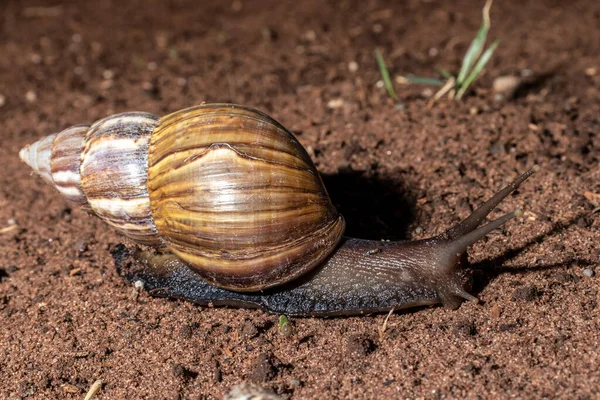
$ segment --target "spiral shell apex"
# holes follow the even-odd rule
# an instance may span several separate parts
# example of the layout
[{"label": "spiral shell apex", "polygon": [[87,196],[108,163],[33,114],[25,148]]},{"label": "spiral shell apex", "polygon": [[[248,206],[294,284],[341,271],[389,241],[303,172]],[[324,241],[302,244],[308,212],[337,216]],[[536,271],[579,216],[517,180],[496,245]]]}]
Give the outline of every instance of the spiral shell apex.
[{"label": "spiral shell apex", "polygon": [[165,246],[210,283],[231,290],[256,291],[290,281],[320,264],[336,247],[343,234],[344,220],[331,203],[320,177],[309,156],[293,135],[277,122],[259,111],[235,105],[209,104],[182,110],[159,119],[148,113],[124,113],[105,118],[89,126],[77,126],[47,137],[22,150],[20,157],[68,199],[83,205],[137,243],[159,247]]},{"label": "spiral shell apex", "polygon": [[86,125],[75,126],[44,138],[20,151],[20,157],[48,182],[54,186],[67,200],[83,205],[120,232],[140,244],[158,246],[162,244],[151,217],[149,198],[146,185],[147,175],[147,151],[151,133],[158,119],[151,114],[131,112],[111,116],[96,122],[92,126]]}]

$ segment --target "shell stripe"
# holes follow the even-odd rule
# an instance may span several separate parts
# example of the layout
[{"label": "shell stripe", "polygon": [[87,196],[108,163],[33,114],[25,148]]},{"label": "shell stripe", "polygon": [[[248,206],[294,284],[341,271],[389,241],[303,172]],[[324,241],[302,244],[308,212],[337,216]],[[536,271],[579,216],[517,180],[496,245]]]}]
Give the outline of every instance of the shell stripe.
[{"label": "shell stripe", "polygon": [[96,214],[125,235],[142,244],[158,246],[162,245],[152,218],[149,197],[147,189],[147,155],[150,137],[158,119],[153,114],[135,112],[114,115],[96,122],[88,130],[81,156],[82,161],[80,170],[83,190],[91,207]]},{"label": "shell stripe", "polygon": [[[200,255],[191,255],[172,248],[174,253],[198,268],[202,268],[202,275],[211,283],[218,286],[228,288],[241,288],[245,291],[255,291],[272,287],[297,278],[316,266],[336,247],[343,234],[345,225],[341,215],[335,223],[326,225],[324,229],[315,231],[313,235],[308,236],[302,240],[296,242],[297,246],[284,248],[279,248],[267,253],[259,253],[255,258],[247,258],[242,260],[244,268],[240,268],[239,254],[230,261],[219,255],[217,264],[213,258]],[[308,245],[313,251],[311,258],[307,259],[304,251]],[[315,243],[314,237],[322,234],[323,240]],[[280,264],[281,259],[290,260],[289,264]],[[331,237],[336,239],[332,242],[326,239]]]},{"label": "shell stripe", "polygon": [[83,140],[90,125],[78,125],[66,129],[60,132],[55,139],[53,145],[51,161],[51,168],[53,181],[56,188],[67,200],[80,204],[86,205],[87,201],[81,186],[80,170],[81,162],[81,154],[83,146]]},{"label": "shell stripe", "polygon": [[161,118],[151,138],[148,162],[148,186],[154,221],[160,234],[169,248],[210,282],[229,289],[247,291],[269,287],[292,279],[319,264],[333,249],[343,234],[344,222],[330,202],[319,176],[308,154],[291,133],[271,119],[256,111],[236,106],[208,105],[189,109]]},{"label": "shell stripe", "polygon": [[[295,163],[303,165],[312,172],[311,165],[306,163],[304,159],[298,155],[277,147],[269,146],[265,144],[260,144],[244,141],[240,141],[235,133],[231,135],[238,141],[228,140],[227,134],[231,132],[226,131],[219,135],[220,143],[216,143],[211,141],[207,141],[203,143],[185,146],[179,146],[175,149],[170,149],[162,154],[154,160],[154,165],[159,165],[167,158],[173,157],[178,158],[187,158],[184,154],[189,154],[190,157],[197,156],[202,156],[202,153],[208,151],[211,146],[229,146],[235,149],[241,154],[248,154],[251,152],[259,152],[272,157],[276,159],[279,158],[279,163],[284,164],[288,164],[297,168],[301,166],[295,166]],[[290,160],[288,163],[282,162],[286,157]],[[273,156],[272,153],[280,153]],[[200,126],[198,130],[204,128]]]}]

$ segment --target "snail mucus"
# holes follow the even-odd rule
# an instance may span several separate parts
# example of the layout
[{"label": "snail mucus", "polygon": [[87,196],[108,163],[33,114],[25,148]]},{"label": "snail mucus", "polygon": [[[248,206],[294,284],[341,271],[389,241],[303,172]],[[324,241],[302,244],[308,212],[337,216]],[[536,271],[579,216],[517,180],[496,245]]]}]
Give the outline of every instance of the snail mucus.
[{"label": "snail mucus", "polygon": [[[478,301],[463,286],[467,279],[466,248],[520,213],[519,209],[479,227],[497,205],[540,167],[535,166],[497,193],[464,220],[440,235],[425,240],[394,242],[373,241],[344,237],[345,221],[331,203],[319,174],[306,151],[294,136],[280,124],[261,112],[242,106],[226,104],[205,104],[176,112],[160,118],[148,113],[130,112],[109,116],[90,125],[78,125],[46,137],[21,150],[19,157],[69,201],[81,205],[139,245],[128,278],[141,282],[153,295],[186,299],[202,305],[256,307],[275,313],[299,316],[353,315],[441,303],[453,310],[465,300]],[[114,258],[118,267],[127,258],[121,254]]]}]

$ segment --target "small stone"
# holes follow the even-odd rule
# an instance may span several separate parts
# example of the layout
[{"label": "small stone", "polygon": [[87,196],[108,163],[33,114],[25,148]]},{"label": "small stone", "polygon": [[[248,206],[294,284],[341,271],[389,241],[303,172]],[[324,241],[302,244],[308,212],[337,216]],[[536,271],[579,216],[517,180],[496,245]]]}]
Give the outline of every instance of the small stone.
[{"label": "small stone", "polygon": [[37,99],[37,95],[34,91],[30,90],[31,91],[27,91],[25,95],[25,98],[27,102],[32,103],[36,101]]},{"label": "small stone", "polygon": [[513,76],[502,76],[495,79],[493,83],[493,89],[496,94],[503,94],[505,98],[511,98],[516,92],[522,82],[521,78]]},{"label": "small stone", "polygon": [[500,324],[498,328],[498,329],[500,332],[513,331],[516,327],[516,325],[514,324]]},{"label": "small stone", "polygon": [[512,293],[511,301],[516,301],[520,300],[527,301],[532,301],[536,299],[539,294],[537,288],[530,286],[523,286],[525,287],[520,287],[514,290],[513,295]]},{"label": "small stone", "polygon": [[591,77],[596,75],[598,71],[597,68],[593,67],[590,67],[585,69],[585,73],[586,75]]},{"label": "small stone", "polygon": [[373,25],[372,28],[373,33],[379,34],[379,33],[383,32],[383,25],[377,23]]},{"label": "small stone", "polygon": [[282,400],[282,398],[273,393],[262,388],[257,386],[246,383],[243,383],[232,388],[223,398],[223,400],[250,400],[248,399],[257,400]]},{"label": "small stone", "polygon": [[588,268],[587,268],[583,270],[583,275],[586,277],[593,277],[594,275],[594,271],[592,269]]},{"label": "small stone", "polygon": [[88,248],[86,240],[80,239],[73,245],[73,249],[79,253],[84,253],[87,249]]},{"label": "small stone", "polygon": [[327,105],[328,108],[333,109],[341,108],[344,104],[344,100],[340,98],[336,99],[333,99],[328,102]]},{"label": "small stone", "polygon": [[252,366],[252,371],[248,377],[251,381],[259,382],[263,382],[268,381],[274,378],[277,373],[277,369],[275,368],[272,355],[265,353],[261,353],[254,362]]},{"label": "small stone", "polygon": [[30,56],[30,61],[35,64],[40,64],[42,61],[42,57],[40,54],[36,53],[32,53]]},{"label": "small stone", "polygon": [[348,70],[353,73],[358,71],[359,67],[359,65],[356,61],[352,61],[348,63]]},{"label": "small stone", "polygon": [[429,88],[425,88],[421,93],[422,97],[427,98],[428,98],[432,97],[434,93],[433,90]]},{"label": "small stone", "polygon": [[521,77],[529,77],[533,76],[534,73],[533,72],[531,69],[522,69],[520,72]]},{"label": "small stone", "polygon": [[144,287],[144,282],[140,280],[136,280],[134,283],[134,287],[139,290],[142,290]]},{"label": "small stone", "polygon": [[310,30],[306,32],[302,35],[302,37],[303,39],[309,42],[313,42],[316,40],[317,36],[315,31],[314,30]]},{"label": "small stone", "polygon": [[115,75],[113,71],[109,69],[107,69],[103,71],[102,75],[105,80],[109,80],[113,79]]},{"label": "small stone", "polygon": [[301,386],[301,381],[299,379],[292,378],[289,382],[291,386],[297,388]]},{"label": "small stone", "polygon": [[150,92],[154,90],[155,87],[154,86],[151,82],[146,81],[142,83],[142,86],[143,90]]},{"label": "small stone", "polygon": [[499,305],[498,306],[497,304],[493,306],[490,311],[490,317],[493,319],[499,319],[501,315],[502,311]]}]

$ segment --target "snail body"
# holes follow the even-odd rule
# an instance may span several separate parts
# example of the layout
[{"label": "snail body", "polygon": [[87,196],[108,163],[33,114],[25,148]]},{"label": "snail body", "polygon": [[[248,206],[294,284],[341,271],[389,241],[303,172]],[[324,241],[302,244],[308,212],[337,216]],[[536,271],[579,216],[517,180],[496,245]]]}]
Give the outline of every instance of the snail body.
[{"label": "snail body", "polygon": [[[319,174],[306,151],[290,132],[265,114],[242,106],[223,104],[207,104],[179,111],[160,118],[151,114],[136,112],[113,115],[90,125],[78,125],[42,139],[21,150],[20,157],[69,201],[80,204],[138,244],[157,249],[136,252],[134,266],[125,274],[143,282],[152,294],[186,299],[202,304],[256,307],[290,315],[328,315],[355,314],[439,303],[454,309],[465,299],[477,300],[463,289],[466,274],[465,253],[468,246],[519,213],[513,212],[477,228],[496,205],[535,171],[534,167],[498,193],[457,226],[434,238],[409,242],[380,242],[343,237],[344,220],[331,203]],[[119,269],[131,266],[122,252],[117,252],[114,258]]]}]

